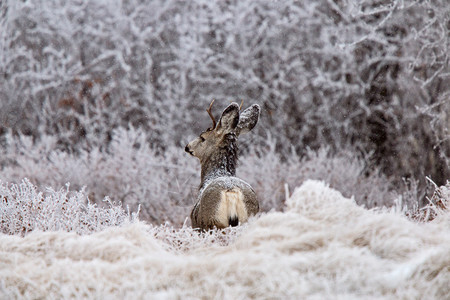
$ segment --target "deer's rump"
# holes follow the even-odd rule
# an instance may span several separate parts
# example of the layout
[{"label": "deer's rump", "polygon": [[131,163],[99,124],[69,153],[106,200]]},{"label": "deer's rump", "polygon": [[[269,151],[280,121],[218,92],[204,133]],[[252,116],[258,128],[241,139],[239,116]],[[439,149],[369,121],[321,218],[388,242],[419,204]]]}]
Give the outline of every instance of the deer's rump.
[{"label": "deer's rump", "polygon": [[246,222],[249,217],[256,214],[260,208],[255,193],[249,184],[238,178],[234,177],[218,177],[205,186],[201,191],[196,204],[191,214],[192,226],[196,228],[209,229],[214,227],[223,228],[230,226],[236,226],[240,223]]}]

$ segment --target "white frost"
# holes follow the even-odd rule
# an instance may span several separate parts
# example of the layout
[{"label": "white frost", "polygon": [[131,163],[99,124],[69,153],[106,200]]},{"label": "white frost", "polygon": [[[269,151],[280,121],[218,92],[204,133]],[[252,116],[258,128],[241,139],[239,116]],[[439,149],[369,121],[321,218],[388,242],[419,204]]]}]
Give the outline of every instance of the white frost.
[{"label": "white frost", "polygon": [[450,234],[448,230],[450,215],[445,213],[431,223],[419,224],[411,222],[399,214],[366,210],[356,205],[353,200],[345,198],[338,192],[317,181],[307,181],[293,193],[284,212],[271,212],[250,220],[247,225],[220,232],[213,232],[200,236],[187,226],[177,230],[164,226],[154,227],[138,223],[115,227],[89,235],[60,232],[33,232],[24,237],[0,235],[0,299],[25,298],[90,298],[113,299],[159,298],[174,299],[211,298],[228,299],[234,298],[321,299],[353,299],[357,298],[410,299],[448,299],[450,276]]}]

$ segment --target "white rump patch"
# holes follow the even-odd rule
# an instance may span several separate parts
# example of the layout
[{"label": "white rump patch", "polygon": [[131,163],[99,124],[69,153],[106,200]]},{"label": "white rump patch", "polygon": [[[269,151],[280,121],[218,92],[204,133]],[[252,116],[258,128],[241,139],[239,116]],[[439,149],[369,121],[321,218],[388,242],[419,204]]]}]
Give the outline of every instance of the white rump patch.
[{"label": "white rump patch", "polygon": [[229,225],[229,219],[237,217],[241,224],[248,220],[248,215],[247,210],[245,206],[244,200],[244,196],[242,192],[239,188],[234,188],[231,190],[225,191],[225,190],[221,192],[221,198],[219,206],[217,210],[215,218],[219,226],[228,227]]}]

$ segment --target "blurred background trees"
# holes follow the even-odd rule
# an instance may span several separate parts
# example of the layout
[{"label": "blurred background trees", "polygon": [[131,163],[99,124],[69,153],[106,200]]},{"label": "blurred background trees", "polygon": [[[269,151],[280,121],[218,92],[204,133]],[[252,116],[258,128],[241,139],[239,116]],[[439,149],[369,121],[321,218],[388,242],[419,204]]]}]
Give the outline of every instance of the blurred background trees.
[{"label": "blurred background trees", "polygon": [[[265,210],[282,207],[286,182],[292,188],[309,176],[326,180],[348,196],[355,195],[359,203],[369,207],[392,204],[389,192],[401,196],[405,189],[417,189],[414,200],[421,207],[425,202],[426,175],[441,186],[449,179],[450,135],[450,79],[449,56],[450,6],[446,0],[421,1],[379,0],[364,1],[336,0],[302,1],[149,1],[141,0],[63,1],[49,0],[19,1],[5,0],[0,5],[0,138],[2,149],[0,180],[19,182],[25,176],[38,185],[63,185],[70,180],[73,188],[86,186],[96,200],[108,195],[125,203],[142,203],[141,214],[153,222],[168,220],[179,223],[179,218],[168,217],[172,207],[178,207],[177,213],[186,211],[191,204],[199,173],[197,163],[184,155],[183,148],[187,141],[210,124],[204,110],[212,98],[216,99],[216,114],[231,101],[260,104],[263,109],[256,131],[241,142],[241,171],[259,188]],[[337,180],[342,173],[349,173],[348,181]],[[263,161],[271,156],[273,164],[270,168]],[[258,178],[251,178],[262,169],[267,170]],[[373,198],[377,189],[384,200]],[[289,168],[289,175],[279,168]]]}]

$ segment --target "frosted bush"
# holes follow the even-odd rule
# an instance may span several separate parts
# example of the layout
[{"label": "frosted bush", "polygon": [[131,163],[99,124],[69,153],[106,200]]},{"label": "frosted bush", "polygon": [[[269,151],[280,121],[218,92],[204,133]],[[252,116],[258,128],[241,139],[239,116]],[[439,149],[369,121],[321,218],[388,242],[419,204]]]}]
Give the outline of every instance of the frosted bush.
[{"label": "frosted bush", "polygon": [[[163,224],[167,222],[176,227],[182,226],[188,216],[196,198],[197,188],[200,181],[200,164],[187,156],[182,147],[168,147],[163,154],[151,148],[147,135],[143,130],[132,128],[128,130],[119,128],[114,131],[108,148],[93,148],[72,154],[59,150],[54,138],[45,136],[39,141],[34,142],[27,137],[9,138],[9,145],[4,156],[9,161],[0,173],[0,180],[6,181],[19,182],[25,177],[38,186],[43,188],[48,186],[55,187],[63,186],[68,181],[75,190],[83,188],[92,203],[101,204],[104,198],[108,197],[133,211],[140,209],[140,219],[155,224]],[[392,206],[397,195],[404,192],[404,188],[395,188],[384,175],[368,169],[364,160],[357,158],[353,153],[344,151],[336,154],[325,148],[318,151],[309,150],[306,156],[301,159],[294,151],[284,159],[276,152],[276,140],[268,139],[264,144],[246,145],[238,163],[237,175],[250,183],[257,193],[262,211],[281,210],[292,189],[308,179],[322,180],[349,197],[354,196],[357,203],[368,208],[383,206]],[[408,198],[409,208],[418,203],[420,194]]]},{"label": "frosted bush", "polygon": [[185,137],[197,133],[207,126],[204,109],[213,97],[219,106],[242,99],[260,103],[262,110],[261,122],[255,132],[263,139],[270,135],[276,139],[278,153],[289,152],[293,146],[298,155],[304,156],[308,147],[315,150],[325,146],[336,152],[340,149],[356,148],[372,155],[376,168],[400,183],[403,176],[419,178],[421,187],[427,174],[440,184],[444,184],[449,175],[450,142],[448,129],[449,93],[448,51],[449,7],[446,0],[424,1],[400,1],[396,0],[364,1],[244,1],[211,2],[202,0],[184,2],[173,0],[164,1],[116,0],[83,2],[46,0],[24,1],[6,0],[0,6],[0,72],[2,79],[0,90],[0,133],[2,137],[11,129],[14,134],[21,132],[36,139],[46,135],[54,136],[59,149],[73,152],[108,147],[115,129],[131,124],[146,131],[154,149],[162,153],[173,146],[181,147]]},{"label": "frosted bush", "polygon": [[[263,210],[268,211],[272,209],[281,210],[292,189],[309,179],[322,180],[348,197],[354,196],[357,203],[368,208],[380,206],[392,206],[397,194],[403,189],[394,189],[391,182],[382,174],[376,171],[370,171],[363,159],[358,157],[350,151],[344,151],[334,154],[330,149],[322,148],[317,151],[309,150],[306,155],[302,158],[293,153],[284,160],[280,158],[275,149],[276,145],[273,140],[269,140],[263,151],[251,151],[241,159],[238,174],[241,178],[245,178],[256,190]],[[417,204],[418,199],[414,199]]]},{"label": "frosted bush", "polygon": [[100,207],[96,204],[90,203],[88,198],[84,190],[73,192],[69,192],[69,183],[65,188],[58,191],[49,188],[42,192],[28,180],[24,179],[20,184],[8,184],[0,181],[0,232],[8,234],[24,235],[34,230],[49,231],[56,231],[60,230],[70,232],[75,232],[79,234],[85,234],[95,232],[111,226],[117,226],[135,219],[137,215],[125,212],[121,206],[112,202],[107,198],[103,201],[107,202],[106,207]]},{"label": "frosted bush", "polygon": [[140,218],[158,224],[171,222],[180,226],[183,222],[195,198],[193,194],[195,190],[194,175],[200,174],[194,160],[187,159],[182,148],[169,148],[162,154],[158,154],[147,141],[148,137],[142,130],[119,128],[113,132],[112,140],[107,149],[93,148],[86,150],[82,149],[73,154],[58,150],[53,138],[45,136],[38,142],[34,143],[28,138],[22,136],[17,139],[11,138],[6,157],[10,157],[15,161],[0,171],[0,180],[18,182],[25,177],[35,184],[41,187],[49,186],[54,187],[61,186],[68,182],[77,190],[85,186],[85,191],[92,203],[101,203],[104,198],[108,196],[114,201],[135,211],[140,207]]},{"label": "frosted bush", "polygon": [[371,208],[379,206],[391,206],[396,193],[400,192],[403,189],[394,189],[393,183],[383,174],[379,170],[368,167],[367,163],[368,159],[363,158],[350,151],[341,151],[336,154],[330,154],[329,149],[323,148],[317,151],[308,151],[307,156],[302,159],[302,166],[300,171],[304,173],[303,180],[310,179],[322,180],[338,191],[342,192],[345,197],[355,197],[356,203],[367,208]]},{"label": "frosted bush", "polygon": [[441,215],[448,213],[450,210],[450,181],[447,181],[446,185],[438,186],[433,182],[432,183],[434,186],[434,190],[433,194],[430,199],[427,196],[428,204],[423,207],[416,206],[412,209],[407,212],[408,216],[417,221],[428,222],[433,220]]}]

